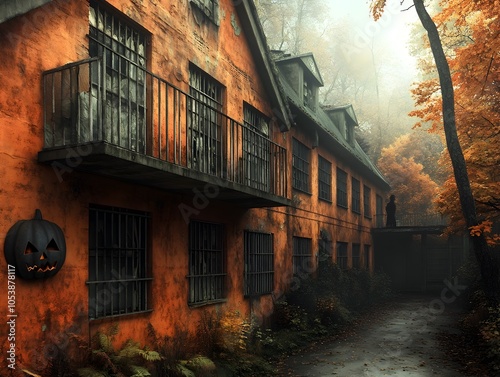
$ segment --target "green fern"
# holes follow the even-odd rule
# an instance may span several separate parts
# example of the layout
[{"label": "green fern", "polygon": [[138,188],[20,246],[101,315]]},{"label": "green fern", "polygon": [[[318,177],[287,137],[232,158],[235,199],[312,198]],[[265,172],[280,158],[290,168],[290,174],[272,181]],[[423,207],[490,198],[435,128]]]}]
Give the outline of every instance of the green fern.
[{"label": "green fern", "polygon": [[118,358],[123,358],[132,359],[139,355],[141,350],[140,345],[139,343],[130,339],[128,340],[127,340],[118,354]]},{"label": "green fern", "polygon": [[98,343],[98,348],[109,354],[113,353],[114,351],[111,338],[107,334],[101,333],[97,333]]},{"label": "green fern", "polygon": [[133,374],[129,377],[144,377],[151,376],[151,375],[147,369],[143,367],[134,365],[130,365],[130,370],[131,370]]},{"label": "green fern", "polygon": [[140,350],[139,353],[145,360],[150,362],[153,361],[160,361],[162,358],[160,354],[156,351],[144,349],[142,350]]}]

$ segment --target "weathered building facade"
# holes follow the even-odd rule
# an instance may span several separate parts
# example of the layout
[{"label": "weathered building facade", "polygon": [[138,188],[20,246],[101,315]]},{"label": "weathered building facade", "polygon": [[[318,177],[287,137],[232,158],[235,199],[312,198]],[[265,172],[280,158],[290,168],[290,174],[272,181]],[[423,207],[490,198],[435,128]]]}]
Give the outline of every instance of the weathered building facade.
[{"label": "weathered building facade", "polygon": [[[43,4],[34,2],[33,9],[17,10],[0,25],[0,41],[2,89],[0,93],[0,240],[7,259],[0,264],[2,282],[15,280],[15,354],[17,367],[35,370],[46,358],[44,346],[66,340],[71,332],[87,338],[113,321],[119,323],[120,339],[132,338],[145,344],[148,323],[161,334],[173,335],[178,328],[194,334],[203,310],[233,310],[265,319],[272,311],[273,298],[313,274],[322,250],[345,268],[372,268],[370,228],[372,215],[380,211],[388,186],[353,138],[357,121],[351,106],[320,109],[316,93],[322,81],[312,56],[282,57],[272,61],[252,1],[106,1],[54,0]],[[64,241],[51,233],[55,225],[63,231]],[[7,352],[13,343],[4,338],[1,350]],[[13,280],[11,264],[19,271]],[[26,269],[27,278],[22,279],[20,269]],[[21,219],[29,222],[13,227]]]}]

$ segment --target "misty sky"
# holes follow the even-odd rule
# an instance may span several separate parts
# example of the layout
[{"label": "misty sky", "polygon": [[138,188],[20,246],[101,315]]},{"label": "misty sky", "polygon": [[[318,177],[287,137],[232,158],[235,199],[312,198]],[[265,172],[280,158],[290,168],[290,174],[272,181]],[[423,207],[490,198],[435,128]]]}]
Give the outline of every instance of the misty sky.
[{"label": "misty sky", "polygon": [[419,22],[414,7],[402,13],[402,9],[408,8],[410,2],[406,1],[407,5],[399,6],[400,0],[388,0],[388,4],[382,18],[376,22],[371,18],[369,11],[369,0],[331,0],[332,17],[339,20],[347,18],[355,31],[355,44],[361,48],[363,44],[372,43],[374,40],[374,50],[377,59],[384,59],[384,64],[389,63],[392,67],[388,71],[400,77],[395,79],[404,77],[414,82],[415,66],[415,59],[409,55],[407,45],[410,28],[409,24]]}]

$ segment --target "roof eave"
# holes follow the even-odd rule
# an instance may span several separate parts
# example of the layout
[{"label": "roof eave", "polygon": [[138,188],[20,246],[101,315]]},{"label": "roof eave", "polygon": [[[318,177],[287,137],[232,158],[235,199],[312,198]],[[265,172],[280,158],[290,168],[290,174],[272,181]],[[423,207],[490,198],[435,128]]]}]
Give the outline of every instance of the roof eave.
[{"label": "roof eave", "polygon": [[238,1],[235,7],[237,11],[251,48],[254,51],[260,52],[254,55],[259,73],[263,78],[264,85],[268,93],[269,93],[274,116],[279,119],[280,127],[281,131],[288,131],[291,127],[291,122],[292,116],[286,100],[284,92],[279,82],[277,69],[271,57],[263,30],[253,1],[249,0]]}]

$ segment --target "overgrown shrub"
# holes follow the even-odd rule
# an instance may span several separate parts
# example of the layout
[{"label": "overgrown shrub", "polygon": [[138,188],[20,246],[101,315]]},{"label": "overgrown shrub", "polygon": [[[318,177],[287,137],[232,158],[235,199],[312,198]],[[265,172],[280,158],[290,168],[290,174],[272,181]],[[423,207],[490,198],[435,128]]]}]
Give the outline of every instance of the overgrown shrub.
[{"label": "overgrown shrub", "polygon": [[153,348],[160,354],[161,358],[153,362],[154,365],[155,375],[159,377],[181,377],[184,375],[179,371],[178,364],[179,360],[186,359],[189,355],[193,353],[193,348],[189,345],[194,344],[186,331],[176,329],[173,336],[162,335],[164,336],[159,336],[153,326],[149,322],[148,327],[148,337]]},{"label": "overgrown shrub", "polygon": [[92,342],[93,343],[91,361],[90,359],[91,366],[78,369],[78,375],[82,377],[130,377],[140,377],[151,376],[148,367],[150,363],[162,359],[158,352],[146,348],[142,348],[139,343],[129,339],[119,350],[115,350],[113,343],[113,338],[118,334],[118,327],[116,324],[109,327],[108,332],[99,332],[93,337]]},{"label": "overgrown shrub", "polygon": [[391,293],[391,283],[387,276],[380,274],[372,274],[368,271],[355,269],[343,270],[329,260],[319,265],[316,276],[309,275],[300,280],[300,284],[296,284],[296,289],[292,290],[286,294],[285,298],[275,303],[274,320],[276,328],[286,328],[298,330],[305,330],[319,324],[327,327],[345,324],[353,318],[351,313],[361,311],[376,302],[388,298]]},{"label": "overgrown shrub", "polygon": [[500,372],[500,305],[495,308],[489,308],[489,318],[482,322],[480,329],[480,333],[487,346],[487,355],[491,362],[491,366],[498,372]]}]

